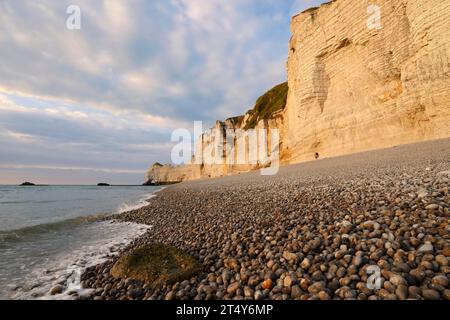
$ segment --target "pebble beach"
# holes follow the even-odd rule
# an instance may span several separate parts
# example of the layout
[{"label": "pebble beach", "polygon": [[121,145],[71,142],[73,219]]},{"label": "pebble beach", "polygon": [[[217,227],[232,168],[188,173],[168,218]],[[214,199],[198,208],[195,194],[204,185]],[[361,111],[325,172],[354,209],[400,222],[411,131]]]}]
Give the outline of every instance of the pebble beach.
[{"label": "pebble beach", "polygon": [[[112,217],[117,220],[137,223],[151,226],[146,233],[135,240],[121,254],[147,244],[159,243],[173,246],[192,256],[202,264],[203,270],[200,274],[184,281],[162,286],[156,289],[134,279],[115,279],[109,272],[119,257],[111,257],[107,262],[87,269],[82,276],[82,285],[91,293],[78,299],[109,300],[334,300],[348,299],[369,300],[403,300],[407,299],[450,300],[449,278],[450,240],[449,212],[450,200],[450,139],[433,141],[282,167],[276,176],[261,176],[258,171],[216,179],[187,182],[167,187],[150,200],[148,206]],[[380,269],[379,286],[372,289],[368,283],[370,266],[376,266]]]}]

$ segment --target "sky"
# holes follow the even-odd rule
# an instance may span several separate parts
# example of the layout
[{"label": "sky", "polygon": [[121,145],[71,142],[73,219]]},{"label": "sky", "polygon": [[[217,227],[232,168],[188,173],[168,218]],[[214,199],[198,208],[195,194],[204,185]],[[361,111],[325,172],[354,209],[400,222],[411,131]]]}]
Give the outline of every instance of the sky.
[{"label": "sky", "polygon": [[[310,0],[84,0],[0,0],[0,184],[17,184],[26,181],[42,184],[94,184],[101,182],[116,184],[139,184],[144,182],[146,169],[155,162],[169,163],[172,144],[170,140],[173,130],[180,128],[193,129],[193,121],[203,121],[205,130],[217,120],[243,114],[251,108],[258,97],[276,84],[286,81],[286,63],[290,34],[289,25],[291,16],[326,1]],[[81,29],[67,28],[67,20],[72,15],[66,11],[71,4],[80,7]]]}]

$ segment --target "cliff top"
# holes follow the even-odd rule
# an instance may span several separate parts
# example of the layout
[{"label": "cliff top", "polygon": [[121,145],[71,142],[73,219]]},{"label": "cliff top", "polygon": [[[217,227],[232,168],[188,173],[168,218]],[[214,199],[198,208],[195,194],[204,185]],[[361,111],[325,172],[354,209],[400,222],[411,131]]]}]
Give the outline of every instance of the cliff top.
[{"label": "cliff top", "polygon": [[252,110],[248,112],[249,117],[244,128],[246,130],[251,129],[255,127],[259,121],[271,118],[274,113],[285,108],[287,99],[288,89],[288,82],[283,83],[278,85],[273,88],[257,99],[255,106]]},{"label": "cliff top", "polygon": [[310,13],[314,12],[318,10],[322,7],[326,6],[333,3],[334,2],[338,1],[336,0],[333,0],[323,3],[318,7],[312,7],[305,10],[293,16],[292,19],[294,19],[306,13]]}]

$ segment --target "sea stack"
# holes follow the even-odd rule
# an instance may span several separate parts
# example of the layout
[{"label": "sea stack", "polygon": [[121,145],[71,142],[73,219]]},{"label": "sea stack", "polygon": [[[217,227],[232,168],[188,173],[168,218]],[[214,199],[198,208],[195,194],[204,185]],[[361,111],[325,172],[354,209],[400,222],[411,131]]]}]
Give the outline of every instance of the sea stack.
[{"label": "sea stack", "polygon": [[24,182],[19,186],[35,186],[35,184],[30,182]]}]

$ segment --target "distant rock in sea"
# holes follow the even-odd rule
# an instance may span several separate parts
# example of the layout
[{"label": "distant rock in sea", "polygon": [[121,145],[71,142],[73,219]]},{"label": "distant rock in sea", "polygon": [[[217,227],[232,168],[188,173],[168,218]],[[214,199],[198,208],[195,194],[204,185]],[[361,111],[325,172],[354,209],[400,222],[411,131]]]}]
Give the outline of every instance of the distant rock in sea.
[{"label": "distant rock in sea", "polygon": [[35,184],[30,182],[25,182],[20,185],[21,186],[35,186]]},{"label": "distant rock in sea", "polygon": [[104,183],[98,183],[97,186],[110,186],[110,184]]}]

